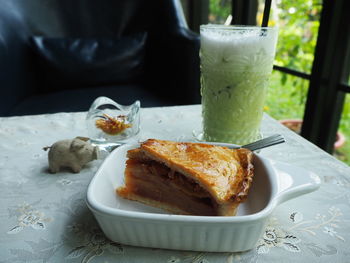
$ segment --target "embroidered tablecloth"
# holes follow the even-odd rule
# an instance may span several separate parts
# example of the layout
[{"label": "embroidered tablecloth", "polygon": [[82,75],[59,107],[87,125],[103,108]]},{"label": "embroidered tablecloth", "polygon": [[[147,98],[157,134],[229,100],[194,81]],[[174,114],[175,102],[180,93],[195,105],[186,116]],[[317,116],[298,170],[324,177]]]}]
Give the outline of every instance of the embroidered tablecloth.
[{"label": "embroidered tablecloth", "polygon": [[[247,252],[237,253],[214,253],[179,251],[133,247],[114,243],[105,238],[93,216],[86,206],[85,199],[87,186],[103,160],[96,160],[90,163],[78,174],[63,172],[55,174],[48,173],[47,153],[42,149],[58,140],[87,135],[85,123],[86,113],[60,113],[46,115],[0,118],[0,258],[0,262],[161,262],[169,263],[188,262],[198,263],[228,262],[350,262],[350,167],[342,163],[278,123],[267,115],[263,118],[262,132],[264,136],[279,133],[284,135],[287,142],[281,145],[262,150],[261,154],[266,157],[305,168],[319,175],[322,181],[321,188],[315,192],[291,200],[277,207],[270,219],[263,235],[255,248]],[[189,106],[157,108],[145,108],[141,110],[141,132],[136,139],[141,141],[150,138],[178,140],[193,140],[193,131],[199,131],[201,124],[200,105]]]}]

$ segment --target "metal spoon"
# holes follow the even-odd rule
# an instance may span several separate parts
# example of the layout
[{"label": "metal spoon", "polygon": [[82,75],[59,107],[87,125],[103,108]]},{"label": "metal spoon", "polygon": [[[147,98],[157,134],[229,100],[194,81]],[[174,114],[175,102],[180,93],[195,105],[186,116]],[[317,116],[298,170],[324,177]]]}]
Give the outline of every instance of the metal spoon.
[{"label": "metal spoon", "polygon": [[238,148],[245,148],[250,150],[253,151],[265,148],[271,146],[286,142],[283,136],[279,134],[275,134],[275,135],[270,136],[257,141],[240,147]]},{"label": "metal spoon", "polygon": [[211,142],[208,144],[212,144],[221,146],[225,146],[229,148],[234,149],[244,148],[254,151],[261,149],[278,144],[286,142],[283,136],[278,134],[276,134],[259,140],[252,143],[247,144],[242,146],[226,143],[219,143]]}]

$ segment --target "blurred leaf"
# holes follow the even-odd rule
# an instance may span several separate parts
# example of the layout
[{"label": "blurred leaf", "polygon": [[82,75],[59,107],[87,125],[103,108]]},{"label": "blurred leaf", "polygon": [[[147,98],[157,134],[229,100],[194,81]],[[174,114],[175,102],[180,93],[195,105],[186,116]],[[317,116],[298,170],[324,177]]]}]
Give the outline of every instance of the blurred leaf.
[{"label": "blurred leaf", "polygon": [[282,74],[281,83],[283,85],[285,85],[287,81],[287,77],[288,79],[287,74]]}]

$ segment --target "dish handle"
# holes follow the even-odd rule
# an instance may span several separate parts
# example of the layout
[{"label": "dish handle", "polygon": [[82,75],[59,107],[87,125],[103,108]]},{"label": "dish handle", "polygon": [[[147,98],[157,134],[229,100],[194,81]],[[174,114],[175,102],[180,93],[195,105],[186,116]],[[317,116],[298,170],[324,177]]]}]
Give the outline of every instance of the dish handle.
[{"label": "dish handle", "polygon": [[275,198],[278,205],[289,200],[305,194],[310,193],[320,188],[321,182],[319,176],[315,174],[300,167],[292,166],[287,164],[275,162],[274,165],[278,177],[277,188],[278,186],[277,194]]}]

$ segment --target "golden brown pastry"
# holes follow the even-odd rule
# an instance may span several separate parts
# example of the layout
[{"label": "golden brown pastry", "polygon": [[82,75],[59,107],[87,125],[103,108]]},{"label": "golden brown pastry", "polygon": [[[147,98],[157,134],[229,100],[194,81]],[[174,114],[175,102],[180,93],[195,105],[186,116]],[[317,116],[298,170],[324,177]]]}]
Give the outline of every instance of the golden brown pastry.
[{"label": "golden brown pastry", "polygon": [[246,149],[233,149],[201,143],[176,142],[153,139],[149,139],[138,148],[128,151],[125,173],[125,186],[117,189],[117,193],[122,197],[164,209],[177,214],[216,216],[235,216],[238,205],[246,199],[253,178],[252,152]]}]

